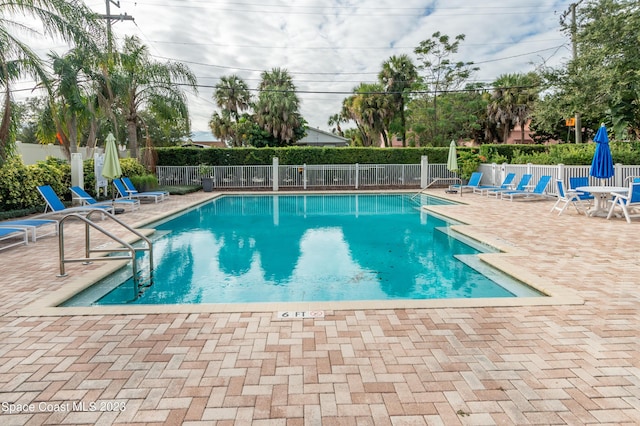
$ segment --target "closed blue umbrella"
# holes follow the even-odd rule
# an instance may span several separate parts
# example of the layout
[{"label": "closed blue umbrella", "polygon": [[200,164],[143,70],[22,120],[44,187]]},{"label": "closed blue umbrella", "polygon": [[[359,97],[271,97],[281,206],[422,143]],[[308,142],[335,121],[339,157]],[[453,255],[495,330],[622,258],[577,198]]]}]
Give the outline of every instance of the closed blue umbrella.
[{"label": "closed blue umbrella", "polygon": [[592,141],[597,143],[590,171],[591,176],[602,179],[608,179],[614,175],[614,169],[612,157],[609,144],[609,140],[606,128],[603,122]]}]

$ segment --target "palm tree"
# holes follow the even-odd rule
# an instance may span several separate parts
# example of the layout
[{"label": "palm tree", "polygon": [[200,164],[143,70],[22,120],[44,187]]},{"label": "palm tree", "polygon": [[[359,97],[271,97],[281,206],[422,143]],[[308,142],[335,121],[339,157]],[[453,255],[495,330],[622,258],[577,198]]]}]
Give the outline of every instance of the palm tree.
[{"label": "palm tree", "polygon": [[4,91],[3,113],[0,125],[0,164],[7,159],[7,150],[11,140],[10,130],[11,126],[11,84],[24,76],[30,76],[46,86],[47,76],[42,60],[38,56],[20,37],[21,33],[28,35],[38,34],[38,30],[24,23],[31,21],[42,28],[44,34],[61,37],[65,41],[80,46],[93,46],[98,38],[104,34],[101,24],[97,19],[97,15],[87,8],[83,2],[63,0],[17,0],[10,2],[4,2],[0,3],[0,75],[0,84]]},{"label": "palm tree", "polygon": [[402,135],[402,145],[406,147],[406,129],[405,108],[406,90],[410,89],[418,79],[417,69],[408,55],[404,54],[399,56],[392,56],[382,64],[382,69],[377,77],[383,86],[385,91],[392,94],[393,103],[397,113],[399,113],[400,117]]},{"label": "palm tree", "polygon": [[84,82],[89,81],[88,76],[91,72],[85,72],[88,68],[88,63],[86,52],[76,47],[63,57],[53,52],[49,55],[51,61],[54,75],[54,79],[52,83],[54,96],[51,100],[53,109],[58,111],[53,116],[58,132],[65,135],[63,147],[69,159],[69,154],[77,152],[78,145],[78,121],[82,116],[86,116],[91,113],[88,106],[89,98]]},{"label": "palm tree", "polygon": [[234,134],[235,136],[234,127],[238,128],[237,127],[237,121],[235,126],[232,125],[230,114],[229,110],[224,109],[221,114],[214,112],[210,121],[209,122],[209,126],[214,136],[215,136],[228,145],[227,141],[231,139]]},{"label": "palm tree", "polygon": [[[218,84],[216,84],[213,96],[217,106],[229,112],[235,121],[236,129],[239,120],[240,112],[247,110],[250,107],[251,97],[247,84],[235,74],[227,77],[223,76]],[[234,146],[240,146],[241,144],[238,138],[237,132],[234,132]]]},{"label": "palm tree", "polygon": [[498,77],[493,83],[494,90],[487,108],[488,119],[502,128],[502,136],[503,142],[507,141],[510,132],[515,124],[521,125],[521,141],[524,141],[525,134],[524,128],[526,123],[530,117],[534,102],[538,99],[539,82],[539,78],[537,74],[531,72],[526,74],[519,73],[513,74],[504,74]]},{"label": "palm tree", "polygon": [[304,127],[304,121],[299,113],[299,99],[295,93],[296,89],[291,77],[285,69],[275,68],[269,72],[265,71],[260,75],[262,79],[259,85],[259,96],[254,108],[257,123],[275,138],[280,146],[293,144],[300,133],[300,127]]},{"label": "palm tree", "polygon": [[149,54],[147,46],[143,45],[137,37],[133,36],[125,38],[123,50],[118,56],[119,63],[112,78],[112,86],[120,107],[124,113],[127,126],[128,146],[132,158],[138,158],[138,151],[137,132],[140,121],[139,113],[143,108],[147,108],[164,120],[182,120],[188,128],[188,109],[186,96],[181,86],[186,86],[197,93],[197,81],[195,76],[188,67],[181,63],[168,61],[164,63],[153,61]]},{"label": "palm tree", "polygon": [[392,115],[392,108],[390,96],[385,93],[382,85],[362,83],[354,89],[354,94],[343,101],[343,109],[342,114],[355,122],[362,135],[363,146],[370,146],[377,141],[378,145],[381,137],[385,146],[389,146],[389,140],[386,128],[389,119]]},{"label": "palm tree", "polygon": [[330,126],[335,126],[332,130],[333,134],[337,134],[340,136],[344,136],[344,133],[341,128],[340,124],[344,122],[349,121],[347,120],[345,121],[342,115],[343,114],[334,114],[329,117],[327,124]]}]

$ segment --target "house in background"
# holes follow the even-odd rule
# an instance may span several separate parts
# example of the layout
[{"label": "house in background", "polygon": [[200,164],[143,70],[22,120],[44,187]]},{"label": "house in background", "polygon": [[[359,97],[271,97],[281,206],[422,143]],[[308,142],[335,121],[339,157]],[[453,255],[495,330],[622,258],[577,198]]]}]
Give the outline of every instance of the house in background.
[{"label": "house in background", "polygon": [[191,134],[192,137],[187,140],[182,146],[188,146],[192,145],[197,147],[208,148],[225,148],[226,144],[222,141],[216,140],[213,134],[209,131],[196,131]]},{"label": "house in background", "polygon": [[[308,134],[296,143],[297,146],[341,147],[349,146],[349,139],[315,128],[307,128],[306,133]],[[208,131],[198,131],[192,133],[192,137],[181,146],[187,146],[191,145],[204,148],[209,148],[213,147],[220,148],[227,148],[226,144],[222,141],[216,140],[212,133]]]},{"label": "house in background", "polygon": [[306,131],[307,135],[295,143],[298,146],[306,146],[329,147],[344,147],[349,146],[349,139],[340,136],[329,132],[314,128],[308,127]]},{"label": "house in background", "polygon": [[524,128],[524,140],[522,140],[522,135],[521,128],[520,124],[516,124],[509,134],[506,144],[531,144],[536,143],[531,136],[530,124],[530,120],[525,123]]}]

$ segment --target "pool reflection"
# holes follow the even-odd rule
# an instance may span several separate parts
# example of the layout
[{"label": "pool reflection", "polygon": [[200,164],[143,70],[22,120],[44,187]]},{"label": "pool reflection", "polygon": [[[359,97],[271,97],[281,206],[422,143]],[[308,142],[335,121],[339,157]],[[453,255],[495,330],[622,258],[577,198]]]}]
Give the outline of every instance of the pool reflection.
[{"label": "pool reflection", "polygon": [[[407,298],[421,299],[451,297],[499,297],[512,295],[456,258],[457,254],[472,254],[478,251],[436,229],[447,225],[442,220],[419,213],[414,202],[406,196],[380,194],[352,196],[265,196],[224,197],[157,227],[171,232],[154,244],[155,282],[152,291],[147,291],[134,303],[227,303],[285,301],[372,300]],[[123,303],[120,293],[126,292],[123,286],[100,300],[99,304]]]}]

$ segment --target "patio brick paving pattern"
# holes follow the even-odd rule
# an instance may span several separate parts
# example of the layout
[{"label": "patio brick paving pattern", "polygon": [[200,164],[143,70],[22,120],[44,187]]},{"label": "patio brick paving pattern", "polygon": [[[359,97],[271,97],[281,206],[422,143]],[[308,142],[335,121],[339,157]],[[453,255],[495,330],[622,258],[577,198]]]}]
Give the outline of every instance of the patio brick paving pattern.
[{"label": "patio brick paving pattern", "polygon": [[[592,219],[570,211],[559,217],[549,212],[553,201],[507,202],[469,194],[447,196],[468,205],[433,207],[438,211],[468,224],[475,234],[516,247],[520,252],[508,255],[507,262],[552,284],[573,290],[584,304],[494,307],[326,310],[323,319],[280,320],[274,312],[222,312],[52,316],[24,315],[25,308],[40,298],[60,290],[70,278],[58,278],[57,237],[46,237],[36,243],[0,251],[0,425],[78,424],[177,424],[334,425],[640,424],[640,221]],[[140,210],[118,216],[132,224],[211,196],[198,192],[156,204],[144,204]],[[82,248],[82,227],[75,223],[64,230],[72,250]],[[66,266],[71,278],[102,266],[97,262],[91,265],[73,264]],[[432,190],[434,194],[445,197],[444,190]]]}]

